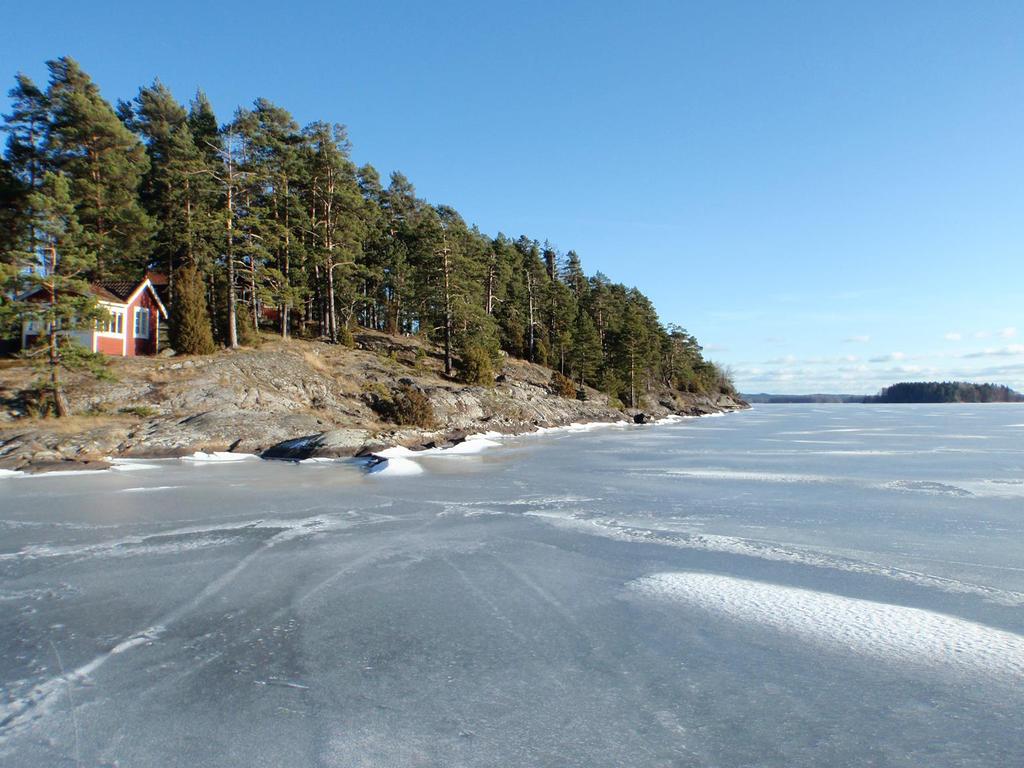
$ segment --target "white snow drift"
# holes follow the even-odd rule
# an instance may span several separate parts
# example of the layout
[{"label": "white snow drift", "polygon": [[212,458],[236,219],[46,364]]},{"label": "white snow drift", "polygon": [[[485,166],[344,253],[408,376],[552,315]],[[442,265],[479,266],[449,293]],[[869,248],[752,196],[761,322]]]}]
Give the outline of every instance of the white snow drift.
[{"label": "white snow drift", "polygon": [[634,589],[648,597],[683,602],[723,618],[791,636],[842,654],[854,653],[906,666],[937,668],[964,680],[985,679],[1019,683],[1024,680],[1024,636],[950,616],[925,610],[720,575],[701,573],[659,573],[632,582]]}]

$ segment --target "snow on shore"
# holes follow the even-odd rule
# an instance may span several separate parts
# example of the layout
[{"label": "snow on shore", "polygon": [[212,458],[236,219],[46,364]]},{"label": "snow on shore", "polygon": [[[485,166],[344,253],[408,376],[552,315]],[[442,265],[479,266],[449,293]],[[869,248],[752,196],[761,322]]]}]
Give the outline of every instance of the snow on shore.
[{"label": "snow on shore", "polygon": [[505,434],[493,431],[468,435],[464,440],[451,446],[414,450],[404,446],[393,446],[374,452],[371,461],[367,466],[367,471],[375,475],[404,476],[420,474],[425,470],[415,461],[424,458],[478,455],[486,450],[502,446],[500,440],[550,435],[554,433],[563,433],[570,434],[588,432],[601,428],[629,425],[625,420],[617,422],[601,422],[579,423],[556,427],[540,427],[534,432],[515,434]]}]

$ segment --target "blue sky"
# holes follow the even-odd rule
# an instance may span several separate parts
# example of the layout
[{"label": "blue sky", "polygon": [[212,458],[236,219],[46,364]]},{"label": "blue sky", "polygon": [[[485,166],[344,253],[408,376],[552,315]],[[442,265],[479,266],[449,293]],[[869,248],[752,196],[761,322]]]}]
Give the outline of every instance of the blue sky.
[{"label": "blue sky", "polygon": [[1024,4],[1017,2],[663,2],[349,3],[312,0],[293,8],[265,2],[147,4],[118,2],[10,4],[0,12],[0,74],[9,84],[18,69],[45,81],[44,60],[68,53],[78,59],[112,102],[159,76],[183,101],[202,86],[222,118],[261,95],[291,110],[300,122],[322,119],[348,124],[356,161],[406,173],[427,200],[453,205],[486,233],[528,234],[580,253],[586,268],[638,286],[653,299],[664,321],[683,324],[701,340],[711,357],[731,367],[742,391],[862,393],[898,380],[951,377],[992,380],[1024,389]]}]

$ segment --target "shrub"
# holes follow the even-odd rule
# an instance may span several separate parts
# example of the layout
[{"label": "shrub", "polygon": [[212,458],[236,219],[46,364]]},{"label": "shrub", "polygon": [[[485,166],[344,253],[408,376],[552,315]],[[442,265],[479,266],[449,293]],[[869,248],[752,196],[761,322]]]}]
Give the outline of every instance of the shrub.
[{"label": "shrub", "polygon": [[487,386],[493,386],[495,377],[494,366],[494,358],[490,350],[481,344],[471,344],[464,350],[458,362],[459,377],[464,383]]},{"label": "shrub", "polygon": [[417,346],[415,352],[415,362],[414,366],[416,370],[427,370],[429,367],[429,356],[424,348]]},{"label": "shrub", "polygon": [[236,323],[237,339],[240,346],[249,347],[255,347],[260,345],[260,337],[255,327],[252,316],[249,304],[243,301],[239,301],[236,305]]},{"label": "shrub", "polygon": [[428,398],[413,386],[406,384],[392,394],[382,383],[365,383],[363,389],[370,406],[381,418],[400,426],[413,426],[425,429],[434,428],[437,424],[433,408]]},{"label": "shrub", "polygon": [[577,398],[577,389],[572,380],[556,370],[552,375],[549,387],[552,393],[564,398]]},{"label": "shrub", "polygon": [[337,330],[338,344],[353,350],[356,346],[355,338],[350,328],[347,323],[341,323]]}]

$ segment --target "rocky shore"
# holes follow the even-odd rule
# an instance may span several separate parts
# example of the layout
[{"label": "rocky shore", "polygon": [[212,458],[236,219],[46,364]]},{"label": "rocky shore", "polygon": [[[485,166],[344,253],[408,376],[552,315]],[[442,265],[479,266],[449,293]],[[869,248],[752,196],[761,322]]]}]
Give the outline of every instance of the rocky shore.
[{"label": "rocky shore", "polygon": [[[9,360],[0,365],[0,470],[39,471],[102,467],[109,457],[174,457],[201,451],[228,451],[294,460],[312,457],[343,457],[367,453],[388,445],[425,447],[460,441],[468,433],[491,431],[512,434],[584,422],[657,419],[671,414],[698,415],[746,408],[744,401],[725,395],[710,397],[666,390],[646,396],[641,409],[624,411],[609,406],[607,396],[587,387],[583,399],[562,397],[552,391],[550,369],[508,357],[493,387],[468,386],[442,376],[436,352],[414,339],[366,332],[357,337],[355,350],[316,342],[269,340],[257,348],[221,352],[210,356],[112,359],[107,381],[72,375],[67,391],[74,416],[64,420],[31,418],[31,384],[37,376],[25,362]],[[434,424],[428,428],[396,425],[381,414],[380,402],[409,389],[424,395],[433,411]]]}]

